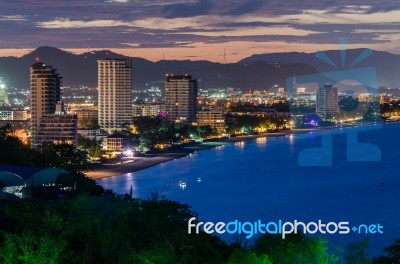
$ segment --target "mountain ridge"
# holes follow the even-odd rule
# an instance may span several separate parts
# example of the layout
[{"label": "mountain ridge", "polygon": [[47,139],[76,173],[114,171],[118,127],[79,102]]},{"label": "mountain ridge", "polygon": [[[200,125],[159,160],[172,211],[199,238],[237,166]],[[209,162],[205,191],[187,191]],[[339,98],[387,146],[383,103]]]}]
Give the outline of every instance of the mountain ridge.
[{"label": "mountain ridge", "polygon": [[273,64],[266,62],[236,63],[224,64],[207,61],[175,60],[162,60],[154,62],[142,58],[125,56],[108,50],[91,51],[80,54],[76,54],[56,48],[47,46],[42,46],[21,57],[0,57],[0,76],[4,76],[10,86],[27,89],[29,88],[29,67],[34,63],[36,58],[48,65],[52,65],[63,77],[63,83],[66,85],[81,85],[93,87],[97,86],[97,60],[108,58],[127,58],[132,59],[133,69],[133,89],[144,89],[147,85],[152,84],[163,86],[160,82],[164,82],[166,73],[189,73],[195,78],[199,79],[200,88],[216,88],[235,87],[245,89],[267,89],[274,84],[284,85],[287,77],[296,74],[308,74],[317,72],[313,68],[307,65],[299,64],[287,64],[283,63],[279,65]]},{"label": "mountain ridge", "polygon": [[[37,57],[43,62],[56,68],[63,77],[63,85],[80,85],[92,87],[97,87],[97,60],[108,58],[123,58],[132,59],[133,69],[133,89],[140,90],[145,88],[149,85],[157,85],[163,87],[162,83],[165,79],[165,73],[173,73],[177,74],[188,73],[199,80],[200,88],[216,88],[235,87],[243,90],[252,89],[268,89],[275,84],[285,86],[287,77],[330,71],[346,70],[351,62],[361,54],[364,49],[357,49],[347,50],[344,68],[341,64],[340,50],[323,51],[338,67],[333,67],[317,58],[314,53],[296,52],[287,52],[263,54],[254,54],[235,63],[224,64],[205,60],[198,61],[184,60],[160,60],[155,62],[139,57],[131,57],[113,52],[107,49],[90,51],[79,54],[48,46],[42,46],[20,57],[0,57],[0,74],[9,86],[27,89],[29,88],[29,68],[35,61]],[[376,67],[379,86],[399,87],[398,75],[397,71],[400,67],[400,55],[374,50],[372,55],[355,66],[360,67]]]}]

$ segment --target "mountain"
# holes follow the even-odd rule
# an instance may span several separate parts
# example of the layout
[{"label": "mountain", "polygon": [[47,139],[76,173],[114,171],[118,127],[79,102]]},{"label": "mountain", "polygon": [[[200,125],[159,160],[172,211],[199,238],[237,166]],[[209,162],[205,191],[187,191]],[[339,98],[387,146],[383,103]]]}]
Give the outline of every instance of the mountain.
[{"label": "mountain", "polygon": [[331,50],[322,52],[338,67],[336,68],[317,57],[315,53],[309,53],[291,52],[283,53],[257,54],[243,59],[238,63],[250,63],[266,61],[270,62],[287,63],[304,63],[314,68],[319,72],[342,71],[349,69],[368,67],[375,67],[377,74],[378,86],[395,87],[400,87],[400,79],[399,75],[400,65],[400,55],[381,51],[377,51],[371,50],[372,54],[354,65],[351,65],[366,49],[350,49],[345,51],[345,61],[342,67],[341,56],[341,51],[337,50]]},{"label": "mountain", "polygon": [[[133,85],[134,89],[142,89],[149,84],[156,84],[162,87],[162,83],[165,79],[165,74],[168,73],[180,74],[187,73],[198,79],[200,88],[220,88],[231,87],[242,88],[243,90],[254,89],[267,89],[274,84],[285,85],[286,78],[294,74],[298,75],[314,73],[317,71],[312,67],[301,63],[274,63],[263,61],[259,61],[240,63],[223,64],[206,61],[174,61],[164,60],[156,62],[152,62],[141,58],[132,57],[133,71]],[[94,88],[97,84],[97,60],[107,58],[127,58],[129,57],[106,50],[93,51],[78,55],[55,48],[46,46],[38,48],[30,53],[19,58],[15,57],[0,57],[0,74],[10,87],[22,88],[26,89],[29,88],[29,67],[35,62],[35,58],[39,58],[43,62],[56,68],[63,77],[63,83],[66,85],[85,85]]]},{"label": "mountain", "polygon": [[[286,79],[294,75],[298,76],[320,72],[339,71],[345,71],[349,69],[368,67],[374,67],[377,72],[378,86],[400,87],[399,71],[400,67],[400,55],[379,51],[372,51],[372,55],[366,58],[353,66],[348,66],[353,62],[363,53],[365,49],[352,49],[347,51],[344,66],[342,67],[340,51],[332,50],[323,52],[339,67],[336,68],[317,58],[315,53],[301,53],[297,52],[262,54],[253,55],[236,63],[224,64],[205,61],[189,61],[163,60],[155,62],[136,57],[132,58],[133,68],[133,87],[137,90],[142,90],[148,85],[162,86],[166,73],[181,74],[185,73],[192,74],[194,78],[198,78],[200,88],[216,88],[233,87],[240,88],[246,91],[250,89],[267,89],[275,83],[285,87]],[[85,85],[94,88],[97,84],[97,60],[107,58],[129,58],[129,57],[106,50],[93,51],[77,55],[57,48],[45,46],[40,47],[28,54],[19,58],[15,57],[0,57],[0,75],[10,87],[29,88],[29,68],[35,61],[37,57],[46,64],[52,65],[62,74],[64,85]]]}]

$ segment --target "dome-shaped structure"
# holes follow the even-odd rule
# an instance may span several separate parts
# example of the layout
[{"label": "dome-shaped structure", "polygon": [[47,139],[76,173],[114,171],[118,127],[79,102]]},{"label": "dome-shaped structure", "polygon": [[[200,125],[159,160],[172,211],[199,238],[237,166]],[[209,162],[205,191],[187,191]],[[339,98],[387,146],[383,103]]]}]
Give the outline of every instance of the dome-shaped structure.
[{"label": "dome-shaped structure", "polygon": [[7,187],[18,186],[22,186],[26,183],[25,182],[19,175],[9,172],[5,171],[0,171],[0,187]]},{"label": "dome-shaped structure", "polygon": [[51,185],[60,183],[60,181],[65,182],[68,177],[69,179],[71,174],[67,171],[63,169],[57,168],[49,168],[40,171],[36,173],[26,181],[27,185],[41,186],[46,185]]}]

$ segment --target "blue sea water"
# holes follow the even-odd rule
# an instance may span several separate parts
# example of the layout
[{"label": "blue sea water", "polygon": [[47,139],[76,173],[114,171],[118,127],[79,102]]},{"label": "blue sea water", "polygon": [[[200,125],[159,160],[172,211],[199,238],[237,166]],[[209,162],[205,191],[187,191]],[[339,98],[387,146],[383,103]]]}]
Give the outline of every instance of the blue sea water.
[{"label": "blue sea water", "polygon": [[[265,222],[282,220],[287,221],[299,220],[305,222],[321,220],[325,223],[333,221],[349,221],[350,227],[362,225],[379,224],[383,226],[383,234],[370,234],[370,251],[372,255],[378,255],[384,247],[390,245],[394,239],[400,237],[400,123],[379,126],[346,128],[280,137],[261,138],[250,141],[230,144],[194,153],[187,157],[171,161],[140,171],[100,180],[99,184],[118,193],[129,193],[131,186],[135,197],[149,199],[151,191],[156,189],[159,194],[165,195],[170,199],[191,205],[201,221],[255,221],[259,219]],[[299,166],[298,158],[300,152],[311,147],[321,146],[322,136],[333,135],[332,166]],[[358,131],[359,141],[376,145],[382,153],[380,161],[347,161],[347,133]],[[334,244],[347,243],[360,240],[366,236],[352,232],[346,235],[321,235]],[[181,188],[179,181],[186,181],[186,189]],[[228,241],[234,237],[224,236]],[[367,158],[369,153],[364,153]]]}]

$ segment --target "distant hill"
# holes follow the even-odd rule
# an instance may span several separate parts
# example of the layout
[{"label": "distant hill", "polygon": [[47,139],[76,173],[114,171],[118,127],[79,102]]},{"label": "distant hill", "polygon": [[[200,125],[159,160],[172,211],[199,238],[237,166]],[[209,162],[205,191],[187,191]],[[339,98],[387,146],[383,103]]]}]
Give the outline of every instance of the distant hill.
[{"label": "distant hill", "polygon": [[[262,54],[253,55],[236,63],[224,64],[205,61],[194,61],[186,60],[182,61],[166,60],[152,62],[142,58],[131,58],[133,63],[133,89],[142,89],[149,85],[155,85],[162,86],[166,73],[173,73],[177,74],[188,73],[199,79],[200,88],[213,88],[236,87],[246,91],[250,89],[267,89],[276,84],[284,86],[288,77],[329,71],[344,70],[362,53],[364,49],[353,49],[346,52],[345,68],[341,66],[340,51],[326,51],[325,53],[339,68],[335,68],[318,59],[314,53],[301,53],[297,52]],[[0,74],[9,86],[20,88],[29,88],[29,66],[34,63],[36,57],[46,64],[54,66],[62,74],[64,85],[86,85],[92,87],[97,85],[97,60],[107,58],[127,58],[129,57],[106,50],[93,51],[77,55],[53,47],[43,46],[22,57],[0,57]],[[400,55],[373,50],[373,54],[351,68],[372,66],[376,68],[378,76],[378,82],[379,86],[400,87]]]},{"label": "distant hill", "polygon": [[[244,90],[253,89],[267,89],[274,84],[285,85],[286,78],[295,74],[297,75],[315,73],[317,71],[311,66],[300,63],[274,63],[263,61],[258,61],[242,63],[223,64],[206,61],[173,61],[165,60],[156,62],[152,62],[141,58],[131,58],[133,62],[133,85],[134,89],[142,89],[148,84],[156,83],[162,87],[162,83],[165,79],[165,73],[174,73],[176,74],[187,73],[199,79],[200,88],[213,88],[236,87]],[[76,84],[79,85],[85,85],[93,87],[97,86],[97,64],[96,60],[107,58],[129,58],[123,55],[114,53],[108,50],[94,51],[78,55],[67,52],[56,48],[46,46],[39,48],[24,56],[19,58],[13,57],[0,57],[0,74],[10,86],[21,88],[29,88],[29,68],[34,62],[36,57],[39,57],[41,61],[58,69],[59,73],[63,76],[63,84],[68,85]]]},{"label": "distant hill", "polygon": [[375,67],[377,73],[379,86],[393,87],[397,88],[400,87],[400,55],[381,51],[372,51],[372,55],[366,58],[353,66],[349,66],[355,61],[358,56],[362,54],[365,49],[352,49],[346,50],[346,54],[344,66],[342,66],[340,50],[332,50],[323,52],[338,66],[338,69],[317,58],[315,53],[308,53],[292,52],[282,53],[258,54],[242,59],[239,63],[261,62],[262,61],[285,63],[303,63],[311,66],[319,72],[325,72],[350,69],[364,67]]}]

